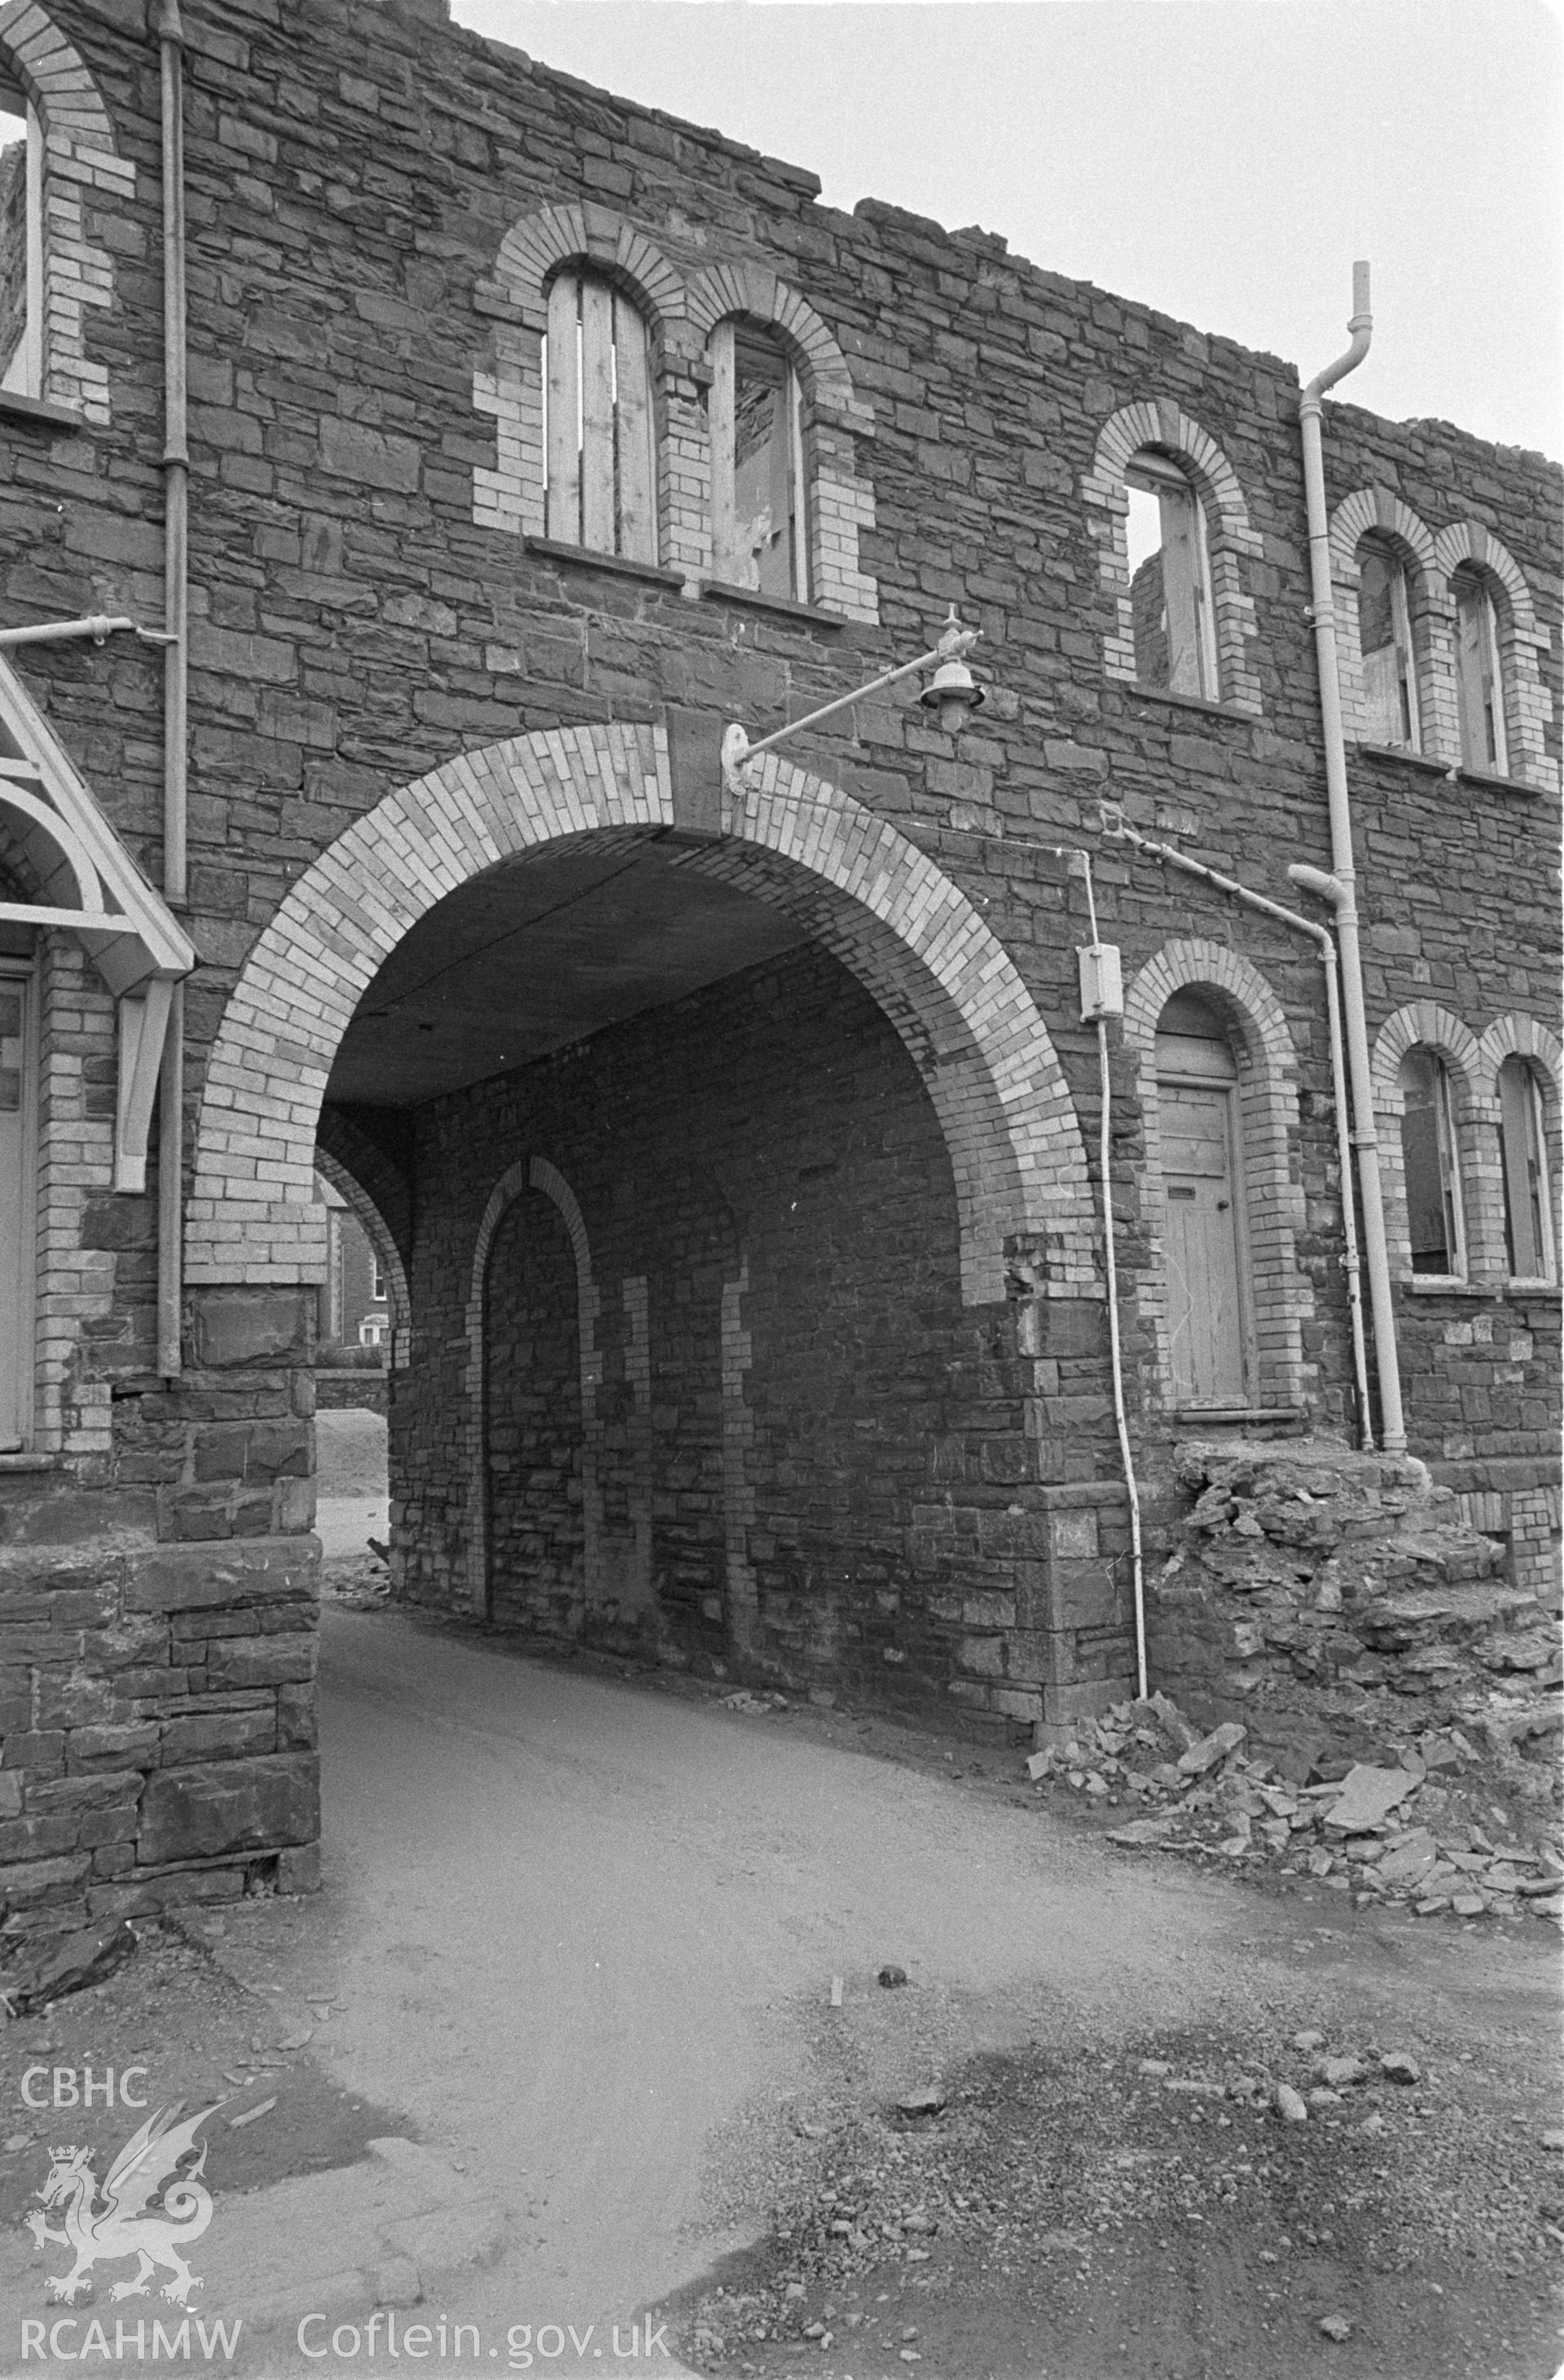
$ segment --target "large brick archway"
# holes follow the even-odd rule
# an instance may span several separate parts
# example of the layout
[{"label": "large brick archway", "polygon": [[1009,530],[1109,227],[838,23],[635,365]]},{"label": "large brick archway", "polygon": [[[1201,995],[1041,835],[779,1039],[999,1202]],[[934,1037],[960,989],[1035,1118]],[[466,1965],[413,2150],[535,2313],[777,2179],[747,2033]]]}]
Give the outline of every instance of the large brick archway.
[{"label": "large brick archway", "polygon": [[[538,733],[464,755],[383,800],[339,837],[295,885],[253,949],[225,1012],[206,1074],[188,1222],[188,1276],[192,1283],[305,1284],[325,1277],[324,1213],[311,1199],[317,1126],[334,1053],[362,993],[387,955],[421,916],[466,881],[515,855],[582,835],[630,840],[675,824],[667,739],[660,727],[611,725]],[[963,1297],[971,1305],[1002,1297],[1006,1240],[1024,1239],[1042,1257],[1049,1289],[1077,1297],[1095,1282],[1094,1225],[1084,1148],[1067,1086],[1040,1015],[1007,953],[960,890],[899,832],[844,792],[768,754],[721,840],[691,847],[679,864],[723,879],[796,920],[843,961],[879,1002],[917,1065],[940,1120],[952,1168],[959,1208]]]}]

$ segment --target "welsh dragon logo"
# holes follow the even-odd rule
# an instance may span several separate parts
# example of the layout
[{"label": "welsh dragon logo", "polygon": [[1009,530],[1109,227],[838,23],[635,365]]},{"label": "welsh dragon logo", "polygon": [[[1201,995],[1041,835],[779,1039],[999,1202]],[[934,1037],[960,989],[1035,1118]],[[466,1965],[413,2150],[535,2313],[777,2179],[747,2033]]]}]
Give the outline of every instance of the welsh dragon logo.
[{"label": "welsh dragon logo", "polygon": [[68,2274],[47,2277],[49,2297],[72,2304],[90,2283],[94,2264],[139,2257],[138,2275],[110,2288],[113,2301],[147,2294],[158,2266],[172,2275],[160,2292],[164,2299],[183,2307],[201,2279],[191,2273],[181,2251],[201,2236],[212,2219],[212,2200],[201,2179],[209,2145],[202,2142],[199,2156],[187,2173],[178,2169],[195,2147],[195,2134],[215,2108],[208,2107],[179,2124],[180,2104],[153,2113],[116,2154],[103,2184],[101,2202],[88,2147],[53,2147],[51,2171],[38,2195],[45,2207],[63,2206],[63,2228],[50,2227],[42,2212],[31,2210],[23,2218],[38,2250],[52,2241],[73,2251],[76,2261]]}]

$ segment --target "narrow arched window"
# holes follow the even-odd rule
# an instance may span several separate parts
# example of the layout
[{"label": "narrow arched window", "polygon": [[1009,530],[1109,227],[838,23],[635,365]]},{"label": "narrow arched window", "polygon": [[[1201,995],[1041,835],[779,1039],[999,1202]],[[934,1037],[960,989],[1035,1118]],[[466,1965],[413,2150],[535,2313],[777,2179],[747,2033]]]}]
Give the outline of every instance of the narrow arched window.
[{"label": "narrow arched window", "polygon": [[1359,628],[1366,740],[1382,746],[1422,749],[1421,716],[1410,589],[1406,567],[1396,549],[1387,541],[1369,535],[1359,547]]},{"label": "narrow arched window", "polygon": [[1450,581],[1456,613],[1456,681],[1461,759],[1469,769],[1508,773],[1508,747],[1498,625],[1495,602],[1488,584],[1475,568],[1464,565],[1454,573]]},{"label": "narrow arched window", "polygon": [[1408,1050],[1400,1064],[1400,1082],[1403,1099],[1401,1141],[1412,1269],[1414,1274],[1459,1278],[1465,1272],[1464,1229],[1454,1118],[1449,1073],[1435,1050],[1420,1046]]},{"label": "narrow arched window", "polygon": [[721,583],[801,602],[809,601],[807,497],[805,467],[802,386],[788,353],[773,334],[745,317],[731,317],[715,325],[709,346],[712,378],[709,398],[713,574]]},{"label": "narrow arched window", "polygon": [[1195,992],[1179,991],[1168,1002],[1158,1023],[1155,1044],[1165,1209],[1164,1242],[1169,1360],[1175,1403],[1182,1408],[1242,1409],[1253,1403],[1256,1366],[1245,1218],[1242,1113],[1235,1053],[1220,1015]]},{"label": "narrow arched window", "polygon": [[549,539],[627,560],[657,562],[656,453],[646,322],[634,305],[603,277],[566,266],[550,285],[544,362],[546,480],[545,522]]},{"label": "narrow arched window", "polygon": [[1127,533],[1136,681],[1146,687],[1216,701],[1220,696],[1208,539],[1205,510],[1196,488],[1176,462],[1148,447],[1133,455],[1124,472],[1129,508]]},{"label": "narrow arched window", "polygon": [[1521,1057],[1510,1057],[1500,1067],[1497,1079],[1500,1105],[1500,1135],[1508,1269],[1512,1279],[1552,1281],[1558,1273],[1548,1179],[1542,1087],[1534,1070]]},{"label": "narrow arched window", "polygon": [[0,79],[0,391],[36,398],[42,395],[43,371],[42,136],[37,115],[18,89]]}]

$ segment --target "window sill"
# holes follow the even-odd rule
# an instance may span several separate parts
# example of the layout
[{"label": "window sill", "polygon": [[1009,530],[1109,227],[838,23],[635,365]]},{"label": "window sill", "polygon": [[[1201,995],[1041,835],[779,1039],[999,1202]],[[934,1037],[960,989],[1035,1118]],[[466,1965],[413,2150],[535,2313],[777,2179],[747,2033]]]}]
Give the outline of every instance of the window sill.
[{"label": "window sill", "polygon": [[1461,779],[1485,790],[1512,795],[1527,799],[1542,799],[1544,788],[1505,774],[1468,767],[1462,764],[1458,771]]},{"label": "window sill", "polygon": [[87,426],[84,416],[77,408],[46,399],[30,397],[15,392],[0,392],[0,417],[77,431],[83,431]]},{"label": "window sill", "polygon": [[1398,1284],[1406,1293],[1420,1297],[1460,1297],[1492,1300],[1497,1293],[1495,1286],[1476,1283],[1459,1276],[1425,1275],[1401,1275]]},{"label": "window sill", "polygon": [[1205,698],[1193,697],[1165,689],[1131,682],[1126,690],[1139,700],[1162,704],[1198,714],[1242,723],[1253,723],[1262,716],[1260,712]]},{"label": "window sill", "polygon": [[61,1459],[57,1454],[46,1451],[24,1450],[0,1453],[0,1475],[49,1472],[60,1468]]},{"label": "window sill", "polygon": [[664,566],[548,539],[528,536],[523,540],[527,552],[587,570],[620,576],[665,587],[682,593],[685,582],[684,573]]},{"label": "window sill", "polygon": [[1534,1301],[1553,1304],[1564,1303],[1564,1292],[1558,1281],[1515,1277],[1505,1281],[1503,1294],[1518,1302]]},{"label": "window sill", "polygon": [[784,619],[790,619],[834,631],[843,628],[847,624],[844,618],[808,603],[766,594],[758,589],[743,588],[715,579],[701,582],[702,598],[734,603]]},{"label": "window sill", "polygon": [[1455,773],[1452,764],[1407,747],[1387,747],[1366,742],[1359,742],[1355,747],[1358,756],[1375,760],[1400,763],[1428,775],[1448,778]]},{"label": "window sill", "polygon": [[1176,1425],[1218,1424],[1228,1426],[1235,1424],[1296,1422],[1306,1418],[1306,1408],[1301,1405],[1277,1406],[1177,1407],[1171,1408],[1171,1418]]}]

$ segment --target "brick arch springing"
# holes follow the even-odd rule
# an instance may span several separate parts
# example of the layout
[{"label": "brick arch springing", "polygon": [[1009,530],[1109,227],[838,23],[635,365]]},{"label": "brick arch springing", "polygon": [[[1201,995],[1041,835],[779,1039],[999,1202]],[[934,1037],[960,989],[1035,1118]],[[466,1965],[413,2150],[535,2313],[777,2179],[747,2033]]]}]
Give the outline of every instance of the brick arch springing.
[{"label": "brick arch springing", "polygon": [[[501,861],[581,834],[624,845],[674,823],[666,735],[651,726],[605,725],[536,733],[464,755],[387,797],[344,832],[297,881],[252,949],[228,1003],[209,1061],[197,1134],[188,1230],[188,1276],[193,1281],[314,1281],[323,1277],[323,1223],[310,1194],[320,1107],[339,1041],[374,973],[413,924],[449,892]],[[894,828],[837,788],[768,753],[753,771],[753,789],[730,817],[725,839],[687,861],[727,875],[745,891],[804,921],[877,999],[917,1065],[942,1127],[958,1199],[963,1295],[969,1304],[1002,1299],[1006,1239],[1024,1238],[1042,1255],[1049,1285],[1065,1295],[1097,1294],[1097,1232],[1081,1135],[1067,1085],[1040,1015],[1009,956],[961,891]]]},{"label": "brick arch springing", "polygon": [[1231,706],[1257,713],[1262,710],[1261,687],[1248,650],[1258,632],[1254,603],[1244,586],[1243,565],[1263,555],[1263,541],[1252,527],[1237,473],[1215,439],[1171,399],[1147,398],[1121,408],[1109,419],[1098,434],[1092,469],[1081,482],[1089,530],[1097,541],[1101,579],[1115,604],[1115,628],[1103,646],[1106,674],[1133,684],[1137,680],[1127,534],[1129,501],[1125,474],[1133,456],[1147,446],[1169,452],[1182,463],[1202,498],[1206,512],[1221,699]]},{"label": "brick arch springing", "polygon": [[1400,1272],[1411,1276],[1412,1263],[1401,1129],[1406,1102],[1399,1076],[1401,1061],[1413,1047],[1427,1047],[1443,1062],[1451,1086],[1454,1131],[1468,1278],[1497,1275],[1503,1269],[1503,1232],[1497,1172],[1498,1098],[1495,1069],[1485,1072],[1479,1039],[1462,1021],[1432,1001],[1417,1001],[1396,1010],[1382,1025],[1371,1051],[1371,1070],[1379,1143],[1387,1239],[1392,1263]]},{"label": "brick arch springing", "polygon": [[408,1360],[411,1332],[411,1300],[406,1274],[400,1249],[376,1203],[355,1174],[322,1144],[316,1144],[316,1169],[339,1195],[363,1228],[385,1276],[392,1328],[389,1369],[404,1369]]},{"label": "brick arch springing", "polygon": [[104,207],[125,203],[134,194],[135,168],[117,154],[111,122],[88,68],[77,51],[38,0],[15,0],[0,10],[0,62],[24,91],[38,116],[43,136],[43,225],[44,341],[42,395],[55,401],[78,407],[90,421],[106,424],[111,418],[107,370],[86,353],[86,309],[113,303],[115,261],[109,250],[88,237],[84,200]]},{"label": "brick arch springing", "polygon": [[1168,944],[1140,969],[1126,989],[1123,1039],[1135,1059],[1145,1147],[1139,1183],[1141,1208],[1151,1240],[1153,1260],[1136,1285],[1137,1312],[1153,1330],[1158,1356],[1156,1377],[1163,1402],[1171,1402],[1164,1249],[1166,1213],[1155,1045],[1158,1021],[1173,993],[1188,990],[1203,994],[1224,1019],[1237,1042],[1246,1239],[1258,1369],[1257,1398],[1264,1406],[1297,1407],[1315,1386],[1315,1371],[1305,1361],[1303,1330],[1315,1312],[1312,1284],[1297,1260],[1297,1239],[1305,1213],[1294,1157],[1298,1115],[1296,1049],[1281,1004],[1267,979],[1252,963],[1221,942],[1192,939]]},{"label": "brick arch springing", "polygon": [[[1536,784],[1547,783],[1546,733],[1553,716],[1553,698],[1543,680],[1540,662],[1551,644],[1548,629],[1538,625],[1531,589],[1522,569],[1502,541],[1480,523],[1465,519],[1446,527],[1435,536],[1436,666],[1454,683],[1456,613],[1450,581],[1463,565],[1476,569],[1495,597],[1509,776]],[[1459,712],[1452,697],[1448,725],[1454,741],[1439,747],[1440,756],[1460,759]]]},{"label": "brick arch springing", "polygon": [[578,1347],[583,1440],[583,1559],[588,1587],[598,1573],[601,1521],[600,1390],[603,1360],[597,1342],[600,1300],[592,1268],[588,1238],[578,1201],[565,1178],[551,1161],[535,1157],[508,1166],[490,1194],[474,1244],[465,1318],[467,1350],[465,1433],[467,1440],[467,1516],[466,1583],[469,1608],[478,1613],[488,1610],[490,1585],[490,1521],[488,1490],[487,1273],[494,1239],[511,1207],[528,1189],[538,1190],[556,1207],[571,1243],[576,1272]]},{"label": "brick arch springing", "polygon": [[813,600],[830,610],[873,624],[879,621],[878,582],[859,568],[859,531],[874,527],[873,485],[858,472],[855,441],[874,435],[874,411],[855,392],[843,352],[824,321],[808,301],[769,269],[750,261],[716,264],[692,278],[689,292],[690,324],[706,340],[719,321],[741,314],[773,327],[794,357],[806,395],[806,473],[809,483],[809,566]]}]

